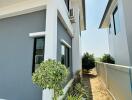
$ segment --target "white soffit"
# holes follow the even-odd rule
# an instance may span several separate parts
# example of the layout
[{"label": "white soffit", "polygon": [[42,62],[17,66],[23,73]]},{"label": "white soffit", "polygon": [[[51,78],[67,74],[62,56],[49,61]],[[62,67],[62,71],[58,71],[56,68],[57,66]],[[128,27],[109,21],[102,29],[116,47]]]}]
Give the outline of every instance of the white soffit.
[{"label": "white soffit", "polygon": [[26,0],[0,0],[0,7],[3,7],[7,6],[20,2],[24,1]]},{"label": "white soffit", "polygon": [[104,21],[102,25],[102,28],[108,28],[110,23],[111,17],[112,15],[113,17],[112,13],[113,15],[113,12],[117,5],[117,0],[113,0],[111,5],[105,17]]},{"label": "white soffit", "polygon": [[[46,1],[48,0],[0,0],[0,19],[10,17],[19,15],[29,13],[40,10],[45,9],[46,9],[47,2]],[[10,2],[7,2],[8,1]]]}]

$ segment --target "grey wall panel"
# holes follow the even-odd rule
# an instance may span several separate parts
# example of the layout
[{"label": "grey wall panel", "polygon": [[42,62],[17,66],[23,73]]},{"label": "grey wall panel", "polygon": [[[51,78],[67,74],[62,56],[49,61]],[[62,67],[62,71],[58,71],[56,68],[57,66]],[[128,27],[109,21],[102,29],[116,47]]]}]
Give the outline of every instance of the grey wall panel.
[{"label": "grey wall panel", "polygon": [[[70,35],[69,35],[67,31],[64,27],[60,20],[58,18],[57,31],[57,60],[60,61],[61,61],[61,41],[60,40],[62,39],[70,45],[71,45],[71,48],[72,46],[72,39]],[[72,73],[72,48],[70,50],[70,62],[71,60],[70,65],[70,70]]]},{"label": "grey wall panel", "polygon": [[32,84],[32,71],[33,43],[34,39],[33,38],[29,38],[29,33],[34,32],[38,32],[43,31],[45,30],[46,12],[47,11],[37,11],[39,12],[34,12],[32,13],[14,17],[4,19],[0,20],[0,98],[1,98],[9,100],[41,100],[42,96],[42,90],[38,87]]}]

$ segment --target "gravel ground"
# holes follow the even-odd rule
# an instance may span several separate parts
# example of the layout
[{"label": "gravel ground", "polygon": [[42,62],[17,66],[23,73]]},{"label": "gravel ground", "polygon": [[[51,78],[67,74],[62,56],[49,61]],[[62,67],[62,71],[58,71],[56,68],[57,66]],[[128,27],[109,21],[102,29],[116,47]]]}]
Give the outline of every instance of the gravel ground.
[{"label": "gravel ground", "polygon": [[113,99],[105,87],[102,83],[97,75],[96,70],[94,69],[90,71],[87,75],[83,75],[83,82],[85,86],[85,89],[88,90],[89,96],[89,100],[113,100]]}]

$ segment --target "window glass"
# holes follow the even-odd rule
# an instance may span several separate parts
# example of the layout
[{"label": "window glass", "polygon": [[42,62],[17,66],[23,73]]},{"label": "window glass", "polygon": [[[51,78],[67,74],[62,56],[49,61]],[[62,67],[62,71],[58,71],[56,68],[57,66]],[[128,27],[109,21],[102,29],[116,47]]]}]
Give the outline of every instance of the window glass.
[{"label": "window glass", "polygon": [[111,24],[109,24],[109,35],[111,32]]},{"label": "window glass", "polygon": [[63,44],[61,46],[61,63],[65,65],[67,66],[65,67],[70,67],[70,49],[66,46]]},{"label": "window glass", "polygon": [[65,46],[63,45],[61,45],[61,63],[64,64],[65,64]]},{"label": "window glass", "polygon": [[114,24],[115,35],[120,32],[120,24],[119,15],[118,8],[117,6],[114,12],[113,11]]},{"label": "window glass", "polygon": [[68,68],[70,65],[70,50],[71,49],[67,48],[67,58],[68,56],[67,63]]},{"label": "window glass", "polygon": [[45,43],[44,38],[35,38],[34,43],[34,49],[33,62],[33,69],[32,69],[34,73],[35,70],[44,59],[44,41]]}]

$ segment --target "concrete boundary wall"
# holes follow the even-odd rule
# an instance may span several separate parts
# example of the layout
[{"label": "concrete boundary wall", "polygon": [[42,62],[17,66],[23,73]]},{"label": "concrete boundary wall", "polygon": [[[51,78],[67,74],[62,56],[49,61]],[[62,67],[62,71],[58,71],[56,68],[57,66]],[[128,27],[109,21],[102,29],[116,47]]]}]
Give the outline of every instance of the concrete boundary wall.
[{"label": "concrete boundary wall", "polygon": [[96,68],[98,75],[102,81],[105,85],[108,90],[116,100],[132,100],[132,67],[125,66],[119,65],[110,64],[98,62],[96,62]]}]

